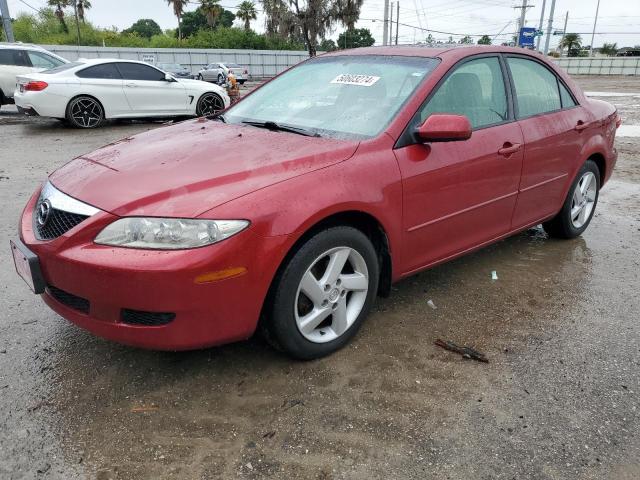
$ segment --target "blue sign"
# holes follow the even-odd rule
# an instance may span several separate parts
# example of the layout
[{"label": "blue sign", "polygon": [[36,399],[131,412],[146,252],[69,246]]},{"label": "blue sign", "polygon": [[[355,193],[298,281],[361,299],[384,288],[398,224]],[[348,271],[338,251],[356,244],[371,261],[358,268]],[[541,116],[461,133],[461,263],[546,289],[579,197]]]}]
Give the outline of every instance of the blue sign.
[{"label": "blue sign", "polygon": [[523,47],[534,47],[534,40],[536,36],[537,29],[532,27],[521,27],[519,35],[519,45]]}]

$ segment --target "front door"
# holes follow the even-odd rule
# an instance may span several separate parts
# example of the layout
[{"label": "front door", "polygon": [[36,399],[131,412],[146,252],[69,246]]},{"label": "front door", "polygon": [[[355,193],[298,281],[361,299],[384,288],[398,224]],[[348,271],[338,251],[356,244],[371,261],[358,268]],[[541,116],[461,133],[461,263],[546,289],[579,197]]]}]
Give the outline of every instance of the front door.
[{"label": "front door", "polygon": [[523,140],[520,128],[514,120],[507,98],[502,64],[498,55],[470,59],[455,67],[417,114],[409,128],[414,128],[434,113],[452,113],[468,116],[474,130],[469,141],[424,144],[415,142],[395,150],[403,179],[403,237],[402,273],[408,273],[447,259],[501,236],[511,230],[511,219],[515,205],[523,158],[522,148]]},{"label": "front door", "polygon": [[198,99],[188,99],[184,85],[178,81],[172,82],[165,81],[165,73],[153,67],[141,64],[121,62],[117,64],[123,78],[124,90],[132,112],[142,115],[157,115],[155,116],[178,114],[185,114],[190,100],[194,102]]}]

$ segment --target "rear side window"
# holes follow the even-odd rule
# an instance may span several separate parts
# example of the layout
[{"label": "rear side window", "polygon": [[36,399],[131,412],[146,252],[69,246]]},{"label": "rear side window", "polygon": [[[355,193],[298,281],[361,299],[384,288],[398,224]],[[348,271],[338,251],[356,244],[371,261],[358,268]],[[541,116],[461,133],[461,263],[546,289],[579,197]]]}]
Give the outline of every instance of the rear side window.
[{"label": "rear side window", "polygon": [[165,79],[165,73],[158,70],[152,67],[140,64],[132,63],[118,63],[118,68],[125,80],[136,80],[157,81],[161,81]]},{"label": "rear side window", "polygon": [[0,49],[0,65],[6,65],[26,67],[30,67],[31,65],[25,51],[21,50],[7,49]]},{"label": "rear side window", "polygon": [[567,88],[560,82],[559,81],[560,92],[562,107],[563,108],[569,108],[577,105],[576,104],[576,103],[572,96],[569,92]]},{"label": "rear side window", "polygon": [[512,57],[507,59],[515,87],[517,108],[519,118],[555,111],[561,109],[561,102],[557,78],[552,72],[540,64],[532,60]]},{"label": "rear side window", "polygon": [[106,63],[108,64],[103,64],[92,66],[77,72],[76,76],[83,78],[102,79],[120,79],[122,78],[119,72],[114,63]]},{"label": "rear side window", "polygon": [[31,62],[33,67],[38,68],[49,69],[57,67],[65,63],[64,62],[56,58],[46,54],[38,52],[32,51],[28,51],[27,53]]},{"label": "rear side window", "polygon": [[425,120],[430,115],[434,113],[449,113],[467,116],[473,128],[478,128],[504,122],[508,117],[507,96],[500,62],[497,57],[487,57],[469,61],[456,68],[440,86],[421,112],[421,121]]}]

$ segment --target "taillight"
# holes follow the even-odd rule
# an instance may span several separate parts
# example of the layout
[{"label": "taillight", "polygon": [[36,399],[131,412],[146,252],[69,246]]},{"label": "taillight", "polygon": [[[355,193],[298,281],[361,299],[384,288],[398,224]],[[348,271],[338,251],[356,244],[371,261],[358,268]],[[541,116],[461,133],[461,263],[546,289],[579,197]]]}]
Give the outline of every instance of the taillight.
[{"label": "taillight", "polygon": [[48,86],[47,82],[41,81],[32,81],[27,83],[24,87],[25,91],[41,91],[47,88]]}]

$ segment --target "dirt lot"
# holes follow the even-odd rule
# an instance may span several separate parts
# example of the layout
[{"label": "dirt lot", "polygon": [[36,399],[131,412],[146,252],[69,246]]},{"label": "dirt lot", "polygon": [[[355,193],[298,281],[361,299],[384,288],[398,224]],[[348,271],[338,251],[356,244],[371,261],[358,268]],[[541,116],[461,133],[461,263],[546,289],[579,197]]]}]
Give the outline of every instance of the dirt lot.
[{"label": "dirt lot", "polygon": [[[640,254],[640,137],[620,137],[617,142],[621,155],[614,178],[602,192],[595,219],[583,237],[570,241],[553,241],[537,228],[395,285],[392,297],[378,302],[375,312],[352,344],[332,357],[307,363],[294,362],[272,351],[260,339],[192,353],[158,353],[127,348],[93,337],[53,314],[14,274],[7,241],[17,235],[17,221],[25,201],[45,175],[77,155],[116,139],[159,126],[155,123],[113,124],[97,131],[77,132],[50,120],[21,118],[4,106],[0,116],[0,264],[0,478],[194,479],[227,478],[598,479],[640,479]],[[604,98],[616,104],[629,125],[640,125],[639,78],[593,78],[578,79],[587,91],[629,92],[628,96]],[[437,337],[475,346],[489,356],[490,364],[472,363],[433,345]]]}]

